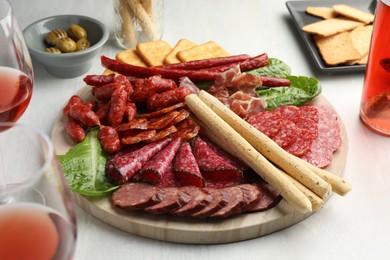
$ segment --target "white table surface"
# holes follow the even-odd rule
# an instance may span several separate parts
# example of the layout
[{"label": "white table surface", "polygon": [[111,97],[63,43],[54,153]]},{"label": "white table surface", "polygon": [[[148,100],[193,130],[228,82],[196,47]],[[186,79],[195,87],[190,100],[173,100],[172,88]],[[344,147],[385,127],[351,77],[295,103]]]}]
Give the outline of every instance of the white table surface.
[{"label": "white table surface", "polygon": [[[315,66],[297,34],[285,4],[285,0],[236,0],[203,0],[191,1],[165,0],[164,39],[173,45],[181,38],[186,38],[198,43],[215,40],[232,54],[246,53],[254,55],[266,52],[271,56],[281,59],[291,66],[293,75],[317,76],[323,87],[323,94],[335,107],[346,127],[349,141],[349,152],[344,175],[353,185],[353,190],[345,197],[333,196],[324,208],[307,219],[286,229],[260,238],[234,243],[219,245],[186,245],[158,241],[129,234],[104,223],[77,207],[78,235],[75,259],[264,259],[390,259],[389,237],[390,231],[390,138],[375,134],[363,126],[359,119],[359,105],[363,81],[364,73],[326,74],[316,71]],[[80,14],[94,17],[105,23],[110,31],[110,38],[100,53],[112,57],[120,50],[113,39],[114,22],[112,0],[33,0],[11,0],[21,28],[39,19],[49,16],[61,14]],[[39,128],[49,135],[58,112],[71,95],[84,86],[83,76],[71,79],[59,79],[48,74],[39,63],[34,62],[35,82],[32,100],[26,112],[20,121]],[[97,56],[96,61],[89,74],[97,74],[103,71]]]}]

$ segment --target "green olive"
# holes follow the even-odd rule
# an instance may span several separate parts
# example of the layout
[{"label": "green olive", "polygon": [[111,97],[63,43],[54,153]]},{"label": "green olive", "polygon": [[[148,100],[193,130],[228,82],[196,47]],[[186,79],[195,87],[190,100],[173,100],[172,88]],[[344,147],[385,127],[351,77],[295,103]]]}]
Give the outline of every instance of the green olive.
[{"label": "green olive", "polygon": [[73,39],[75,41],[77,41],[83,38],[87,38],[87,33],[84,28],[76,24],[72,24],[67,31],[69,37]]},{"label": "green olive", "polygon": [[81,39],[79,39],[76,43],[76,51],[79,51],[84,50],[90,47],[90,43],[87,39],[83,38]]},{"label": "green olive", "polygon": [[49,47],[51,48],[46,48],[45,51],[51,53],[55,54],[59,54],[63,52],[59,51],[61,50],[55,47]]},{"label": "green olive", "polygon": [[65,53],[77,51],[76,50],[77,47],[75,41],[68,37],[66,37],[61,39],[57,42],[57,48],[61,50],[60,51]]},{"label": "green olive", "polygon": [[54,29],[56,30],[52,30],[50,33],[49,32],[45,38],[45,40],[48,44],[52,46],[56,46],[58,40],[62,39],[63,38],[67,37],[67,33],[64,30],[60,29]]}]

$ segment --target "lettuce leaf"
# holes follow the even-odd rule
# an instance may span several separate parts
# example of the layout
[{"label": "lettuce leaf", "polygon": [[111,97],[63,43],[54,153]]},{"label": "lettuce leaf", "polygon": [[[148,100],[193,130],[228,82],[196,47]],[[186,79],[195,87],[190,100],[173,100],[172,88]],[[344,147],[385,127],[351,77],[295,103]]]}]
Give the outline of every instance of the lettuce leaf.
[{"label": "lettuce leaf", "polygon": [[73,147],[64,155],[59,155],[58,157],[61,165],[64,171],[65,177],[71,190],[80,194],[90,196],[102,196],[115,189],[119,186],[113,186],[107,179],[105,172],[105,165],[107,160],[107,156],[103,150],[97,136],[98,129],[91,129],[84,140]]},{"label": "lettuce leaf", "polygon": [[292,86],[288,87],[275,87],[267,89],[258,89],[257,92],[261,98],[267,102],[267,110],[271,110],[279,106],[288,105],[292,105],[299,106],[303,105],[308,102],[321,93],[322,90],[320,82],[315,78],[311,77],[299,76],[286,76],[286,78],[290,80]]},{"label": "lettuce leaf", "polygon": [[289,66],[282,61],[278,59],[274,58],[269,58],[269,65],[267,66],[261,67],[257,69],[246,72],[246,73],[251,74],[263,76],[267,76],[277,78],[284,78],[291,74],[291,70]]}]

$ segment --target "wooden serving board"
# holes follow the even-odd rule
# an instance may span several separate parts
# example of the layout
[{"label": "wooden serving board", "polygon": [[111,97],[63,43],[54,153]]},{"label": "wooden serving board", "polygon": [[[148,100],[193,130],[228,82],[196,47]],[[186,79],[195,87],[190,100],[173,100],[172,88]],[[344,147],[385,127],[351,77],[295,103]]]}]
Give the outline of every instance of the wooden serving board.
[{"label": "wooden serving board", "polygon": [[[208,219],[202,220],[179,217],[167,215],[153,215],[141,212],[128,212],[113,207],[110,202],[110,196],[101,197],[95,198],[82,196],[74,192],[74,198],[77,204],[86,211],[102,221],[127,232],[137,235],[159,240],[181,243],[200,244],[216,244],[234,242],[259,237],[285,228],[295,224],[303,220],[314,213],[302,214],[293,210],[284,199],[275,207],[264,212],[250,213],[241,214],[232,218],[224,219]],[[65,154],[74,144],[69,138],[66,133],[63,126],[65,121],[61,111],[54,124],[51,135],[57,154]],[[339,117],[341,129],[342,145],[334,155],[334,160],[330,166],[325,169],[340,176],[343,172],[345,167],[348,149],[348,142],[345,128]],[[80,96],[85,100],[92,100],[91,87],[86,85],[76,94]],[[316,104],[323,104],[331,107],[331,105],[324,97],[319,96],[312,102]],[[322,210],[326,210],[326,206]]]}]

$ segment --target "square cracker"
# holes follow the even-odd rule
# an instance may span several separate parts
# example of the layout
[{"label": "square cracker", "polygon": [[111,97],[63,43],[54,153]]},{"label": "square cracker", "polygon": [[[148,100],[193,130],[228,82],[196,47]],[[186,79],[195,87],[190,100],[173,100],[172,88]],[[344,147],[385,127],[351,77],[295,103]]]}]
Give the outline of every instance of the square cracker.
[{"label": "square cracker", "polygon": [[369,51],[371,38],[373,27],[372,25],[368,25],[363,27],[359,27],[355,29],[350,32],[350,36],[353,44],[356,50],[358,50],[362,57],[367,55]]},{"label": "square cracker", "polygon": [[194,47],[198,45],[189,40],[185,39],[180,39],[165,58],[164,61],[165,64],[171,64],[178,63],[182,62],[176,56],[179,51],[186,50]]},{"label": "square cracker", "polygon": [[323,20],[313,23],[307,25],[302,28],[303,31],[308,33],[320,35],[326,37],[326,36],[330,36],[338,33],[347,31],[364,25],[364,23],[344,19],[340,18],[330,18],[332,19]]},{"label": "square cracker", "polygon": [[319,35],[315,35],[314,38],[316,44],[324,61],[329,65],[336,65],[348,62],[348,61],[360,59],[361,57],[360,53],[354,48],[349,32],[343,32],[338,34],[327,37],[324,37]]},{"label": "square cracker", "polygon": [[118,53],[117,52],[116,59],[122,62],[137,66],[146,67],[148,66],[145,63],[137,53],[137,52],[136,48],[131,48]]},{"label": "square cracker", "polygon": [[220,46],[220,45],[213,41],[209,41],[207,42],[192,48],[178,52],[177,57],[183,62],[195,60],[206,59],[210,58],[223,57],[229,56],[230,54]]},{"label": "square cracker", "polygon": [[330,19],[335,17],[338,15],[334,12],[333,8],[327,7],[318,7],[308,6],[306,9],[306,13],[310,14],[311,15],[325,19]]},{"label": "square cracker", "polygon": [[171,50],[172,49],[170,45],[165,41],[161,40],[157,40],[159,41],[155,41],[139,43],[136,47],[137,52],[142,58],[146,63],[149,66],[158,66],[163,65],[163,62],[165,58]]},{"label": "square cracker", "polygon": [[338,4],[340,5],[335,5],[334,4],[333,9],[336,13],[341,15],[352,19],[358,21],[362,22],[366,24],[372,23],[374,20],[374,15],[360,10],[344,4]]}]

